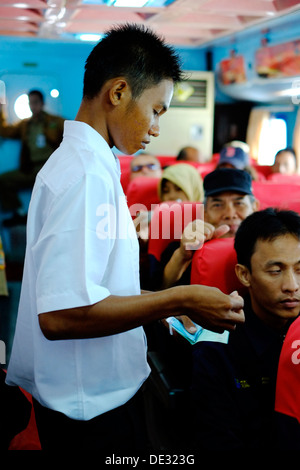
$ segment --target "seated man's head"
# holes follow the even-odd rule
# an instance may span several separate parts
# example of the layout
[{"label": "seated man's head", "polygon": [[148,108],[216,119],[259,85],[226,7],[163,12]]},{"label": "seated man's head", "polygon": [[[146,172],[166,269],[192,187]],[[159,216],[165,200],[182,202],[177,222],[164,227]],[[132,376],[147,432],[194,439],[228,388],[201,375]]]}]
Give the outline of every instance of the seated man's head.
[{"label": "seated man's head", "polygon": [[140,153],[132,158],[130,165],[130,180],[143,176],[147,177],[160,178],[162,173],[161,165],[160,162],[154,155],[146,153]]},{"label": "seated man's head", "polygon": [[242,221],[249,215],[258,209],[258,202],[254,197],[252,192],[251,179],[250,175],[246,171],[236,169],[222,168],[214,171],[206,175],[204,179],[204,220],[217,228],[224,224],[228,225],[230,229],[223,237],[233,237]]},{"label": "seated man's head", "polygon": [[274,163],[272,167],[272,173],[279,173],[288,175],[295,174],[296,172],[297,163],[296,160],[296,156],[294,150],[290,148],[286,148],[281,150],[276,153]]},{"label": "seated man's head", "polygon": [[182,148],[178,154],[176,160],[181,161],[185,161],[200,162],[201,160],[201,154],[199,150],[195,147],[189,146],[185,146],[187,147]]},{"label": "seated man's head", "polygon": [[292,211],[269,208],[250,215],[242,223],[235,237],[235,248],[237,255],[236,273],[240,281],[248,288],[253,310],[259,318],[272,328],[280,329],[284,327],[289,320],[297,317],[300,311],[300,215]]},{"label": "seated man's head", "polygon": [[249,165],[249,155],[242,146],[237,146],[233,141],[233,145],[228,144],[223,147],[220,152],[220,157],[218,163],[217,168],[234,168],[238,169],[243,170]]}]

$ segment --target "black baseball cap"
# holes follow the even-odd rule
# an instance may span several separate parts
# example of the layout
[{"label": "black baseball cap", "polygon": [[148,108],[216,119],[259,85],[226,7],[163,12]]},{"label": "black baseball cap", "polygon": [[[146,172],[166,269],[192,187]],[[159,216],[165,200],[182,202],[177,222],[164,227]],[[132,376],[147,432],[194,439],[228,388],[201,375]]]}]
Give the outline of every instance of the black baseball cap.
[{"label": "black baseball cap", "polygon": [[221,168],[213,171],[207,174],[204,179],[203,183],[204,187],[205,197],[215,195],[224,192],[228,191],[232,191],[247,195],[253,195],[252,188],[252,181],[251,177],[249,173],[243,170],[234,169],[228,168]]}]

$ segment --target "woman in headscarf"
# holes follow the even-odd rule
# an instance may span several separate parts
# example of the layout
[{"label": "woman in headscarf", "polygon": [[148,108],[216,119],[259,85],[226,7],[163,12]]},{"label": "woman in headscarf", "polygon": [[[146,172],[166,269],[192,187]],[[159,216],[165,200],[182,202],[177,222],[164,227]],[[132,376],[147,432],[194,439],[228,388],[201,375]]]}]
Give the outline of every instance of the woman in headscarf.
[{"label": "woman in headscarf", "polygon": [[202,202],[204,198],[203,181],[197,169],[191,165],[182,163],[169,166],[163,171],[161,180],[158,186],[158,191],[159,197],[162,202],[169,201],[190,201],[194,202],[198,201]]}]

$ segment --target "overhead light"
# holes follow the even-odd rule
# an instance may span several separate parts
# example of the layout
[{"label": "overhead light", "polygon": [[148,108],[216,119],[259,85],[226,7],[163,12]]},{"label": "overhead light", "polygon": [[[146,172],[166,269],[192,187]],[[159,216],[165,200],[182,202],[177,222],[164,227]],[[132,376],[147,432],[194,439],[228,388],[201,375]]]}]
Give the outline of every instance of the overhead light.
[{"label": "overhead light", "polygon": [[56,89],[52,89],[50,92],[51,97],[54,98],[58,98],[59,94],[59,91]]},{"label": "overhead light", "polygon": [[[104,4],[107,6],[135,8],[141,8],[146,6],[148,7],[165,8],[177,0],[80,0],[84,4],[95,5]],[[51,0],[54,1],[59,1],[57,0]]]},{"label": "overhead light", "polygon": [[87,33],[83,33],[81,34],[77,34],[75,37],[80,40],[82,41],[93,42],[98,42],[101,38],[102,36],[99,34]]},{"label": "overhead light", "polygon": [[149,0],[116,0],[114,1],[113,1],[112,5],[116,7],[145,7]]},{"label": "overhead light", "polygon": [[299,79],[295,79],[292,83],[292,87],[288,88],[286,88],[277,92],[277,96],[286,97],[290,97],[293,104],[295,105],[299,105],[300,103],[300,83]]},{"label": "overhead light", "polygon": [[300,87],[294,87],[296,88],[291,88],[282,90],[278,92],[277,91],[277,95],[282,96],[298,96],[300,93]]}]

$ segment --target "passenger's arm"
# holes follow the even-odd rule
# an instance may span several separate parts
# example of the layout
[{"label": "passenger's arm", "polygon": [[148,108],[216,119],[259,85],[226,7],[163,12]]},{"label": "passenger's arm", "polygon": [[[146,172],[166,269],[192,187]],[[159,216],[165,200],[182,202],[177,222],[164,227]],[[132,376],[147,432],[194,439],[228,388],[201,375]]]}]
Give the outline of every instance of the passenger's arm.
[{"label": "passenger's arm", "polygon": [[238,296],[227,295],[215,288],[197,285],[179,286],[157,292],[146,293],[142,295],[128,296],[110,296],[93,305],[43,313],[38,316],[41,329],[46,338],[52,340],[99,337],[119,333],[148,323],[152,321],[163,319],[173,315],[187,315],[199,325],[217,332],[234,329],[236,324],[244,321],[243,306],[243,299]]},{"label": "passenger's arm", "polygon": [[3,106],[4,105],[0,104],[0,136],[6,138],[17,139],[21,137],[21,121],[15,124],[9,125],[6,121],[3,110]]},{"label": "passenger's arm", "polygon": [[204,242],[213,238],[217,238],[221,237],[228,232],[229,228],[227,225],[223,225],[216,229],[215,227],[201,220],[195,220],[186,226],[182,235],[179,248],[175,250],[170,260],[166,265],[163,273],[162,284],[163,289],[173,286],[181,277],[191,262],[195,250],[196,250],[202,247]]}]

